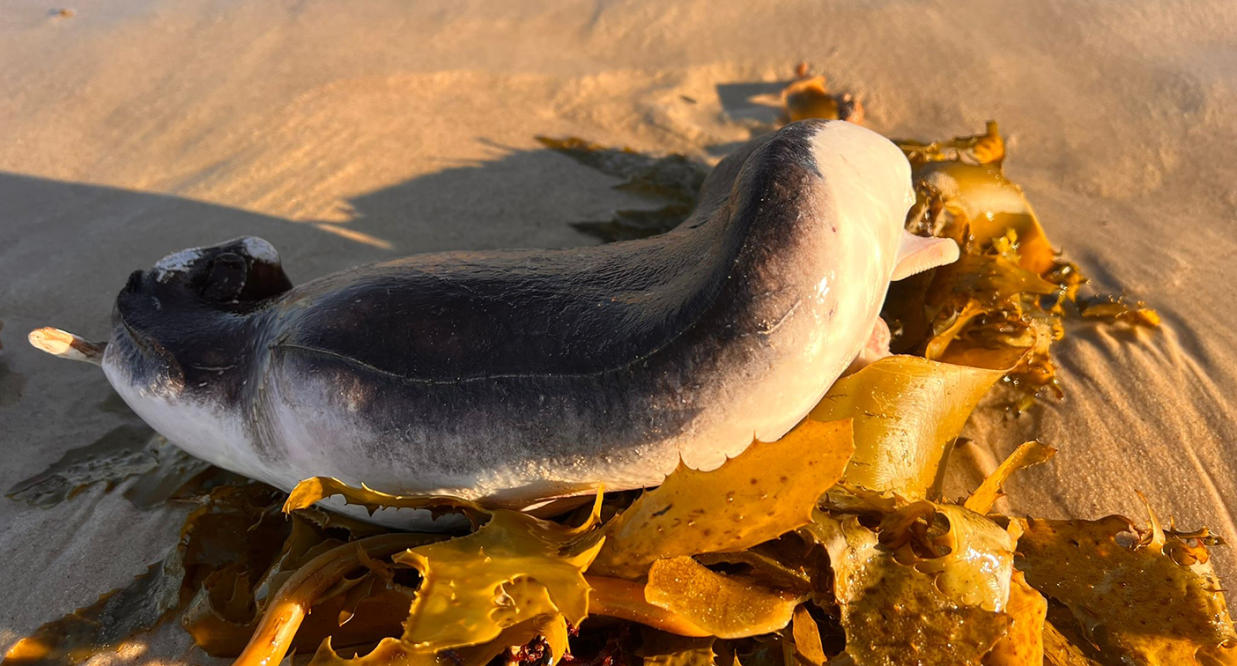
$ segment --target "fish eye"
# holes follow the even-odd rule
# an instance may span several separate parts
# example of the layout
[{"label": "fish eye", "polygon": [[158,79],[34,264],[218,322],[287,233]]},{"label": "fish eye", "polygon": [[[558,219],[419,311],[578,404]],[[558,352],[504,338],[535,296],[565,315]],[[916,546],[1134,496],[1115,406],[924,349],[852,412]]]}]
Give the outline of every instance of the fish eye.
[{"label": "fish eye", "polygon": [[207,273],[207,278],[202,289],[202,295],[211,300],[220,301],[232,301],[236,299],[244,288],[247,279],[248,267],[246,260],[241,256],[233,252],[223,252],[212,258]]}]

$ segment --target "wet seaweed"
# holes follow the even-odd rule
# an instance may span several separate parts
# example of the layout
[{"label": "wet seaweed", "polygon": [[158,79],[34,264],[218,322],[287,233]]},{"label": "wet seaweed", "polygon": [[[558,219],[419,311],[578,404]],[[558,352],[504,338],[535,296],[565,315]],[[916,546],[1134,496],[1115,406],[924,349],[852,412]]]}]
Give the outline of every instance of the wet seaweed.
[{"label": "wet seaweed", "polygon": [[574,222],[571,226],[606,243],[649,237],[671,230],[688,217],[694,208],[698,193],[710,169],[708,165],[680,154],[653,157],[625,148],[611,148],[592,143],[577,137],[554,138],[540,136],[536,139],[546,147],[570,157],[583,165],[623,180],[615,189],[637,194],[661,206],[651,209],[617,209],[610,220]]},{"label": "wet seaweed", "polygon": [[103,595],[95,602],[55,621],[43,625],[13,645],[3,657],[4,665],[47,666],[82,663],[97,654],[115,650],[137,635],[153,628],[171,616],[181,607],[180,593],[184,572],[179,568],[179,557],[170,554],[166,559],[155,563],[127,585]]},{"label": "wet seaweed", "polygon": [[158,467],[159,459],[151,440],[155,435],[149,427],[139,424],[126,424],[114,428],[90,444],[70,450],[42,472],[17,483],[7,491],[6,496],[14,500],[41,507],[50,507],[73,497],[91,485],[101,483],[108,489],[129,478],[151,472]]},{"label": "wet seaweed", "polygon": [[243,477],[227,472],[188,454],[143,424],[126,424],[114,428],[91,444],[70,450],[45,470],[15,484],[6,494],[10,499],[45,508],[70,500],[91,486],[101,484],[106,492],[133,478],[122,495],[141,510],[161,505],[174,498],[200,495],[214,486],[244,482]]}]

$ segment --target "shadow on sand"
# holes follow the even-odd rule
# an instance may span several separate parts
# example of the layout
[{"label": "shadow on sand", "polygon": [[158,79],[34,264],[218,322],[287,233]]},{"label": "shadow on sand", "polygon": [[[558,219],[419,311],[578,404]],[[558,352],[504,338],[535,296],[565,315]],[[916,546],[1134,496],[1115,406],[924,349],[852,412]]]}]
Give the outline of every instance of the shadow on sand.
[{"label": "shadow on sand", "polygon": [[[570,222],[607,218],[615,209],[648,206],[640,197],[612,189],[618,180],[582,166],[553,150],[507,150],[499,159],[445,169],[347,199],[353,218],[345,223],[290,219],[173,196],[0,172],[0,297],[0,319],[69,317],[67,323],[104,324],[115,294],[132,270],[149,267],[162,256],[179,249],[216,243],[241,235],[258,235],[279,248],[285,267],[295,283],[356,265],[427,251],[588,245],[597,242],[571,228]],[[15,325],[4,330],[5,346],[20,344]]]},{"label": "shadow on sand", "polygon": [[[497,159],[447,168],[346,199],[354,215],[347,223],[289,219],[181,197],[0,172],[0,316],[3,347],[0,351],[0,427],[8,461],[0,473],[0,491],[119,426],[144,429],[112,393],[98,369],[51,359],[26,344],[26,333],[37,326],[56,325],[91,338],[105,336],[115,296],[133,270],[148,268],[169,252],[251,234],[266,238],[280,250],[285,267],[295,284],[351,266],[427,251],[513,247],[561,247],[596,244],[595,240],[571,228],[571,222],[608,218],[615,210],[649,205],[643,197],[613,189],[619,181],[551,150],[516,150],[499,147]],[[58,507],[38,508],[3,498],[0,524],[37,511],[53,512],[64,521],[58,529],[72,532],[93,514],[71,498]],[[23,603],[2,629],[28,630],[47,620],[44,605]],[[27,549],[27,555],[5,563],[17,570],[44,570],[46,554]],[[383,241],[379,245],[351,240],[340,229]],[[139,573],[147,562],[135,561],[115,564]],[[84,601],[108,590],[83,590],[79,598]],[[0,615],[15,612],[14,606],[0,603]],[[33,534],[12,535],[12,540],[39,538]]]}]

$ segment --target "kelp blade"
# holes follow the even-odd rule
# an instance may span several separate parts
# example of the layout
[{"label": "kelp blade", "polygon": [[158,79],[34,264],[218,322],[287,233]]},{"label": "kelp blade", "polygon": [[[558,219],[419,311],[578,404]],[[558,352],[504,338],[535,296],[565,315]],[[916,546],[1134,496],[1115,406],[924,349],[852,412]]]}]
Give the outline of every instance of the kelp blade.
[{"label": "kelp blade", "polygon": [[995,612],[1004,611],[1010,594],[1010,578],[1013,572],[1014,540],[1006,530],[984,516],[955,505],[921,501],[900,508],[885,517],[880,526],[879,535],[882,547],[894,552],[900,562],[913,563],[915,570],[933,576],[935,587],[948,599],[955,603]]},{"label": "kelp blade", "polygon": [[1056,449],[1033,440],[1021,445],[999,465],[993,473],[989,475],[964,503],[966,509],[981,514],[987,513],[1001,495],[1003,485],[1013,473],[1021,469],[1048,461],[1055,455]]},{"label": "kelp blade", "polygon": [[607,542],[592,569],[593,573],[631,577],[643,576],[655,559],[710,552],[742,550],[795,529],[807,523],[819,497],[839,480],[853,450],[851,421],[841,419],[828,423],[807,419],[777,442],[753,442],[746,451],[711,472],[701,472],[681,465],[656,489],[647,492],[607,526]]},{"label": "kelp blade", "polygon": [[[473,534],[413,549],[397,556],[395,560],[419,569],[424,579],[415,599],[402,638],[413,647],[439,650],[482,644],[497,638],[504,630],[527,621],[556,622],[562,620],[577,626],[588,614],[588,585],[583,575],[601,548],[604,539],[579,527],[565,527],[513,511],[496,511],[488,522]],[[582,527],[589,528],[595,520],[595,516]]]},{"label": "kelp blade", "polygon": [[904,564],[891,549],[882,546],[880,535],[860,524],[856,517],[834,518],[821,512],[807,529],[828,551],[834,572],[836,600],[840,608],[842,625],[846,633],[846,654],[858,665],[878,665],[907,663],[948,665],[979,662],[1010,629],[1010,615],[984,609],[953,598],[935,584],[938,576],[918,570],[916,559]]},{"label": "kelp blade", "polygon": [[646,599],[651,603],[686,618],[693,624],[720,638],[741,638],[768,633],[786,626],[802,597],[792,592],[769,589],[750,579],[713,572],[688,556],[659,560],[652,565],[645,590]]},{"label": "kelp blade", "polygon": [[947,212],[948,218],[940,235],[962,240],[978,249],[986,246],[1013,230],[1018,242],[1017,254],[1022,267],[1038,275],[1050,271],[1055,261],[1055,254],[1043,228],[1021,189],[1005,177],[999,165],[938,161],[914,167],[912,178],[920,189],[927,189],[930,196],[938,197],[940,206]]},{"label": "kelp blade", "polygon": [[935,481],[947,447],[958,435],[970,414],[990,387],[1003,375],[1002,371],[939,363],[918,357],[898,355],[882,359],[849,376],[839,379],[812,412],[812,418],[820,420],[853,418],[855,451],[843,475],[842,484],[878,492],[892,492],[910,500],[926,498]]},{"label": "kelp blade", "polygon": [[363,485],[357,488],[330,477],[313,477],[301,481],[291,492],[283,507],[285,513],[308,507],[319,501],[332,496],[342,496],[347,504],[363,506],[371,515],[379,509],[390,508],[422,509],[437,513],[457,511],[475,519],[488,515],[488,510],[474,502],[456,497],[441,495],[417,495],[407,496],[395,495],[373,490]]},{"label": "kelp blade", "polygon": [[1067,607],[1082,634],[1103,653],[1139,663],[1155,664],[1234,663],[1233,650],[1220,647],[1237,641],[1222,591],[1211,567],[1202,536],[1165,534],[1156,529],[1140,530],[1124,517],[1110,516],[1096,521],[1024,519],[1024,533],[1018,542],[1019,566],[1025,573],[1027,581],[1044,596]]},{"label": "kelp blade", "polygon": [[1047,607],[1047,600],[1028,584],[1022,571],[1015,571],[1011,579],[1010,596],[1005,611],[1011,618],[1011,625],[1008,632],[995,645],[984,661],[986,666],[1039,666],[1044,664],[1044,636]]}]

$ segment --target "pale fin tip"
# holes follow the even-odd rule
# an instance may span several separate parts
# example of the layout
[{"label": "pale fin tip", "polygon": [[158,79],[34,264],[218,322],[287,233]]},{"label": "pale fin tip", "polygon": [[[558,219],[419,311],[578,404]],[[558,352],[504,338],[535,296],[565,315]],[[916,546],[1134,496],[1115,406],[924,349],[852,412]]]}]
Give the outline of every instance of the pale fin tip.
[{"label": "pale fin tip", "polygon": [[890,281],[897,281],[935,267],[952,263],[960,257],[960,251],[956,242],[951,239],[942,238],[924,237],[905,232],[902,239],[892,276]]},{"label": "pale fin tip", "polygon": [[71,333],[52,327],[44,327],[31,331],[28,335],[28,342],[37,349],[46,353],[62,358],[91,363],[97,365],[101,364],[106,343],[93,343]]}]

